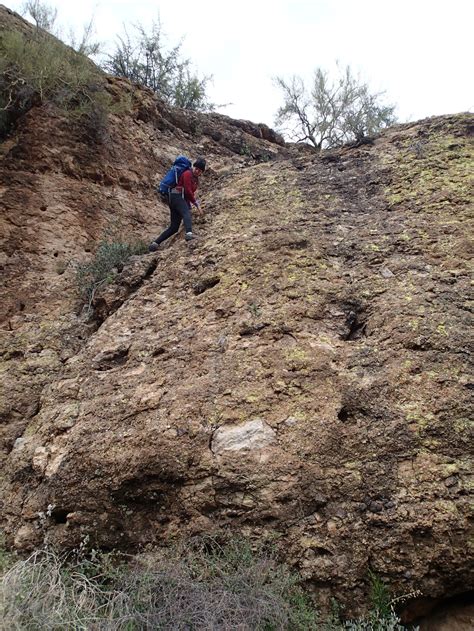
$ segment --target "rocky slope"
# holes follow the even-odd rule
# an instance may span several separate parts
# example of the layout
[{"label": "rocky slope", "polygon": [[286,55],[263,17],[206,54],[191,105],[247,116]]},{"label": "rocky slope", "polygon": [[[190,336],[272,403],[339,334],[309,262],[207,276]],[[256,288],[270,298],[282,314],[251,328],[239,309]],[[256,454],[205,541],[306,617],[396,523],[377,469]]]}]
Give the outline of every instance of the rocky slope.
[{"label": "rocky slope", "polygon": [[[177,154],[206,155],[212,164],[207,181],[217,180],[221,169],[242,167],[248,160],[273,160],[283,150],[283,140],[266,126],[231,119],[217,114],[202,116],[171,109],[153,97],[150,92],[111,77],[107,89],[116,103],[125,96],[130,102],[130,112],[111,116],[101,132],[101,141],[48,105],[31,109],[18,123],[17,129],[0,144],[1,211],[0,254],[2,297],[0,311],[2,356],[9,361],[2,370],[7,396],[0,401],[1,428],[0,443],[8,450],[38,410],[40,393],[71,355],[77,351],[96,326],[80,317],[82,305],[78,303],[75,270],[76,263],[88,260],[100,240],[149,239],[156,236],[166,222],[169,212],[165,206],[157,202],[154,187]],[[32,27],[15,13],[0,5],[0,32],[11,30],[27,31]],[[155,265],[153,261],[143,261],[140,274],[146,276]]]},{"label": "rocky slope", "polygon": [[[315,154],[307,147],[285,147],[269,128],[216,115],[199,115],[167,109],[147,91],[134,89],[132,111],[111,117],[107,138],[97,146],[59,115],[42,107],[31,110],[1,146],[2,272],[5,280],[2,321],[4,470],[2,519],[11,544],[24,551],[46,542],[72,548],[88,537],[96,546],[136,549],[196,534],[230,530],[274,542],[322,599],[336,596],[354,611],[367,599],[369,569],[378,574],[398,595],[420,589],[426,602],[468,592],[474,584],[468,542],[472,532],[472,414],[469,363],[469,243],[473,115],[438,117],[389,129],[371,145]],[[202,180],[206,219],[195,227],[199,238],[187,246],[179,234],[157,253],[136,258],[98,298],[94,320],[87,317],[75,296],[73,259],[86,260],[106,229],[149,240],[166,224],[166,209],[155,200],[152,185],[177,153],[206,156],[211,167]],[[125,82],[109,79],[111,94],[131,89]]]}]

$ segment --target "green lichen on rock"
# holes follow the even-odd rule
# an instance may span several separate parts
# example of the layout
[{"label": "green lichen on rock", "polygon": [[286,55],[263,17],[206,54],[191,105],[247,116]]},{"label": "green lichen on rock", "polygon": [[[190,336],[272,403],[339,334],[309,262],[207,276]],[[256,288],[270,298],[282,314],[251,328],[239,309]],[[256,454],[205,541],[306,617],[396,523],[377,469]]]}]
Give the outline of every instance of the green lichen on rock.
[{"label": "green lichen on rock", "polygon": [[469,137],[464,131],[469,124],[470,119],[469,115],[459,115],[453,123],[448,133],[445,127],[438,129],[434,121],[431,133],[400,140],[398,137],[394,148],[390,147],[382,159],[383,164],[390,167],[391,175],[391,184],[385,188],[386,199],[391,206],[408,204],[423,208],[424,213],[434,212],[451,219],[444,211],[451,212],[454,205],[459,210],[459,205],[470,204],[472,197],[472,174],[474,170],[474,160],[472,143]]}]

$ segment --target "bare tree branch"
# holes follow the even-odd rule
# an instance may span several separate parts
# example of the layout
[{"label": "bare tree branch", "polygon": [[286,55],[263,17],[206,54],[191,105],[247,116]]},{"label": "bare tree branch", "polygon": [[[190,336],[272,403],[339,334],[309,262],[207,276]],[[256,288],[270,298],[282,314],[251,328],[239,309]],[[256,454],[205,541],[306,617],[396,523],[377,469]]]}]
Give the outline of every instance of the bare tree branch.
[{"label": "bare tree branch", "polygon": [[354,140],[359,141],[368,136],[375,134],[381,129],[395,122],[394,106],[380,103],[381,94],[371,94],[368,86],[353,75],[348,65],[340,74],[336,81],[330,82],[327,72],[320,68],[316,68],[311,89],[307,91],[303,81],[300,77],[294,76],[288,81],[279,76],[274,79],[276,85],[282,90],[284,102],[277,112],[275,123],[283,133],[287,133],[291,139],[297,142],[309,142],[318,150],[327,147],[335,147]]}]

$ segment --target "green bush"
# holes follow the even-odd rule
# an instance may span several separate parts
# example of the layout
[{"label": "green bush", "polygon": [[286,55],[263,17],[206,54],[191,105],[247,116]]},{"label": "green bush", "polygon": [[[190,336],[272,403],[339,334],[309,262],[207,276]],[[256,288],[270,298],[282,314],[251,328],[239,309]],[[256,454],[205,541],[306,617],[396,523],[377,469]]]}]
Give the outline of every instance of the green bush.
[{"label": "green bush", "polygon": [[147,86],[168,103],[176,107],[197,111],[212,111],[216,106],[208,100],[207,87],[211,79],[210,75],[201,78],[193,71],[190,60],[181,57],[181,43],[171,48],[166,45],[161,23],[153,21],[147,28],[140,24],[134,26],[134,35],[130,36],[126,29],[124,35],[118,38],[115,51],[106,60],[103,65],[106,71],[116,76],[128,78],[132,82]]},{"label": "green bush", "polygon": [[370,599],[373,611],[378,612],[381,617],[388,617],[391,612],[391,598],[389,590],[380,577],[373,572],[369,570],[370,594]]},{"label": "green bush", "polygon": [[76,279],[78,290],[82,298],[91,306],[95,295],[98,289],[106,284],[113,282],[116,275],[121,272],[126,261],[133,255],[142,254],[148,251],[146,244],[142,242],[137,242],[131,243],[111,241],[106,239],[100,242],[93,258],[90,262],[78,264],[76,271]]},{"label": "green bush", "polygon": [[80,54],[45,32],[37,30],[29,36],[19,32],[2,32],[0,36],[0,108],[2,112],[0,123],[0,134],[5,135],[16,120],[33,106],[49,102],[53,103],[67,113],[81,117],[108,111],[112,106],[110,95],[105,90],[105,79],[103,73],[84,55]]}]

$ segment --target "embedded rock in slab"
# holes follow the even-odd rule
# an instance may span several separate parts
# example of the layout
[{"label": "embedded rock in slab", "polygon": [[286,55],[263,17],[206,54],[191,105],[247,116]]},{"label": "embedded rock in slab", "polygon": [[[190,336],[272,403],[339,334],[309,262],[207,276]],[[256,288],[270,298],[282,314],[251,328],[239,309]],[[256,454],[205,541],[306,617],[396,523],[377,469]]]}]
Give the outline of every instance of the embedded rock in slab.
[{"label": "embedded rock in slab", "polygon": [[236,426],[223,426],[217,429],[214,434],[211,446],[212,451],[217,456],[229,451],[240,451],[245,450],[252,451],[265,449],[274,443],[276,439],[276,432],[261,419],[256,419]]}]

